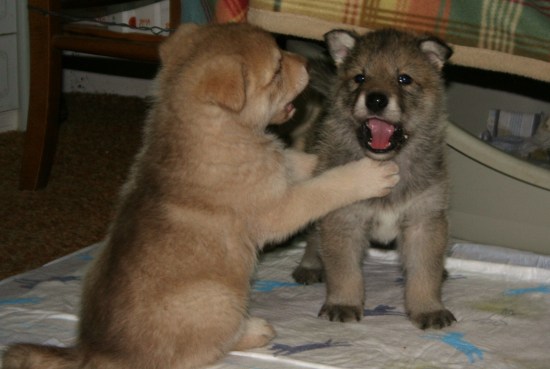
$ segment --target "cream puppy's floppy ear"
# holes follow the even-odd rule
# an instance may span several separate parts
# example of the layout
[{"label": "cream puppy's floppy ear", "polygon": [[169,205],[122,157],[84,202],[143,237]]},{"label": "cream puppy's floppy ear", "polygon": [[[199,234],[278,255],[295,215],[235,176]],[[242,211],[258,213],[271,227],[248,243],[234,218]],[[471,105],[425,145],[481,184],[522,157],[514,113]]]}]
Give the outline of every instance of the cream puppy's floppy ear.
[{"label": "cream puppy's floppy ear", "polygon": [[235,112],[240,112],[244,107],[246,100],[246,79],[245,66],[240,57],[236,55],[222,55],[214,58],[210,58],[200,70],[200,74],[197,79],[197,85],[194,91],[198,99],[206,103],[210,103]]}]

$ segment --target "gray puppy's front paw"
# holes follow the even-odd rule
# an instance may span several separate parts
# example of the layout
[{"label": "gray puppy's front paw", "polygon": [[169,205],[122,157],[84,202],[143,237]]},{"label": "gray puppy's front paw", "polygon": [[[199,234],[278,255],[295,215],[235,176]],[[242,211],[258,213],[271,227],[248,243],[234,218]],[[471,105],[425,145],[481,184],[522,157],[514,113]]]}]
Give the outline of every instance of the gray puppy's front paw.
[{"label": "gray puppy's front paw", "polygon": [[340,305],[336,305],[325,303],[321,309],[318,316],[321,317],[327,317],[331,321],[349,322],[352,321],[361,321],[363,314],[363,310],[362,306],[354,306]]},{"label": "gray puppy's front paw", "polygon": [[457,321],[453,314],[447,309],[444,309],[436,311],[416,314],[410,314],[410,318],[413,323],[420,328],[424,330],[429,328],[440,329],[451,325],[452,323]]}]

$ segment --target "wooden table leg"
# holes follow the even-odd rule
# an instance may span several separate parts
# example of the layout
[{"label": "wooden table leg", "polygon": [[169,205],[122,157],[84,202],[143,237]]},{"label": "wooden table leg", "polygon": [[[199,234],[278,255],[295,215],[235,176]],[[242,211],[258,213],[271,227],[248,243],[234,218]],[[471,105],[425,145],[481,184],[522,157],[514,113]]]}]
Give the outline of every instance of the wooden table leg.
[{"label": "wooden table leg", "polygon": [[46,186],[55,154],[59,124],[58,120],[61,89],[61,51],[52,46],[52,37],[60,31],[60,22],[58,18],[38,12],[33,8],[38,8],[51,11],[59,11],[60,1],[44,0],[29,0],[29,26],[30,48],[30,75],[29,110],[20,178],[20,189],[27,190],[36,190]]}]

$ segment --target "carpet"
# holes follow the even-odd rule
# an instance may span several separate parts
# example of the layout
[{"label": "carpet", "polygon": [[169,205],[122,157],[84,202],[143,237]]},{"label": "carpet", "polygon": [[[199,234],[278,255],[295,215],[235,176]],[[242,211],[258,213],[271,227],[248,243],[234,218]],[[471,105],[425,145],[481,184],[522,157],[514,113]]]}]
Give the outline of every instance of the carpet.
[{"label": "carpet", "polygon": [[141,142],[141,131],[148,102],[138,97],[125,97],[113,95],[70,93],[63,98],[66,117],[61,123],[56,157],[48,185],[43,191],[19,191],[18,182],[25,133],[13,131],[0,134],[0,279],[38,267],[52,260],[99,241],[104,237],[112,215],[119,188],[124,182],[130,164]]}]

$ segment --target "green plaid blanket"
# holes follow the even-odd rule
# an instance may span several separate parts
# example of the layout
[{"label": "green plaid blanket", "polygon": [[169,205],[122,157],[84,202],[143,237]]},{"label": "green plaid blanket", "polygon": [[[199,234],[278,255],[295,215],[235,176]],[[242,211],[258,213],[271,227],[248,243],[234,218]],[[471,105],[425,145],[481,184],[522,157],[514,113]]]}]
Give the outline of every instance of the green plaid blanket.
[{"label": "green plaid blanket", "polygon": [[250,7],[264,10],[308,16],[346,25],[363,27],[373,29],[391,27],[429,33],[440,37],[453,44],[488,49],[538,59],[546,62],[550,61],[550,0],[308,0],[250,0]]}]

